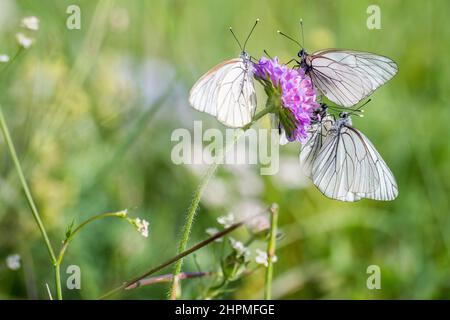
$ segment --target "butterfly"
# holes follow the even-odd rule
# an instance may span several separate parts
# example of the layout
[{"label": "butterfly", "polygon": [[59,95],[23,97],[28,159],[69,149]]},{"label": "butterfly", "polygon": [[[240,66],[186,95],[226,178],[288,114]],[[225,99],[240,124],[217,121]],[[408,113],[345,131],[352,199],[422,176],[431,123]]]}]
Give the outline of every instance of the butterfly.
[{"label": "butterfly", "polygon": [[[356,104],[370,95],[379,87],[391,79],[397,73],[398,69],[397,65],[394,61],[387,57],[373,53],[353,50],[339,49],[328,49],[322,50],[309,54],[300,43],[291,37],[279,31],[278,33],[297,43],[302,49],[297,54],[301,61],[294,59],[297,63],[297,67],[301,67],[310,77],[315,87],[325,96],[331,101],[341,106],[350,107]],[[303,24],[301,20],[302,37],[303,39]]]},{"label": "butterfly", "polygon": [[220,122],[229,127],[238,128],[242,127],[251,122],[257,106],[256,94],[253,76],[254,71],[250,56],[245,50],[246,44],[259,20],[257,19],[245,41],[242,47],[240,43],[230,27],[230,30],[242,50],[238,58],[225,61],[215,66],[205,74],[195,83],[190,92],[189,101],[192,107],[200,111],[205,112],[216,117]]},{"label": "butterfly", "polygon": [[398,187],[394,175],[368,138],[361,132],[352,126],[351,113],[347,112],[341,112],[337,120],[331,115],[326,112],[326,105],[322,104],[318,113],[322,114],[311,126],[311,134],[309,139],[305,144],[300,153],[300,163],[306,175],[310,177],[318,189],[326,196],[333,199],[352,202],[365,198],[386,201],[394,200],[398,194]]}]

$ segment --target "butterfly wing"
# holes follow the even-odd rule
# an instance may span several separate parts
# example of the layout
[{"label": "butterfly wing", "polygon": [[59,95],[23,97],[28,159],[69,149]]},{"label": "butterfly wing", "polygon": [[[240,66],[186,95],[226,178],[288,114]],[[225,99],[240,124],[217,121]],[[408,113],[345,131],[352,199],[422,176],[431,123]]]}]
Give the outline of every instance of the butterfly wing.
[{"label": "butterfly wing", "polygon": [[387,57],[371,53],[358,51],[348,50],[327,49],[314,53],[306,58],[311,67],[309,73],[314,84],[328,99],[339,105],[346,107],[350,107],[354,105],[371,94],[376,89],[388,81],[397,73],[398,69],[396,63]]},{"label": "butterfly wing", "polygon": [[345,201],[356,201],[362,198],[367,198],[386,201],[395,199],[398,194],[398,188],[392,173],[371,142],[359,131],[352,127],[343,124],[336,132],[330,133],[326,139],[313,164],[312,171],[312,178],[314,183],[323,194],[330,198]]},{"label": "butterfly wing", "polygon": [[200,78],[194,85],[190,92],[189,102],[197,110],[213,115],[222,123],[230,127],[242,127],[250,122],[256,110],[256,96],[253,78],[252,66],[249,61],[240,58],[236,58],[221,63],[213,68]]},{"label": "butterfly wing", "polygon": [[334,117],[327,115],[319,122],[311,125],[309,130],[310,134],[309,138],[302,147],[299,158],[300,158],[300,165],[304,174],[308,177],[312,179],[312,167],[315,160],[322,146],[323,142],[334,122],[335,122]]},{"label": "butterfly wing", "polygon": [[357,195],[361,197],[371,199],[383,201],[390,201],[395,199],[398,195],[398,188],[395,177],[381,156],[367,137],[365,137],[362,133],[358,131],[361,135],[366,145],[372,159],[375,159],[376,167],[379,177],[379,187],[376,191],[367,193],[357,192]]}]

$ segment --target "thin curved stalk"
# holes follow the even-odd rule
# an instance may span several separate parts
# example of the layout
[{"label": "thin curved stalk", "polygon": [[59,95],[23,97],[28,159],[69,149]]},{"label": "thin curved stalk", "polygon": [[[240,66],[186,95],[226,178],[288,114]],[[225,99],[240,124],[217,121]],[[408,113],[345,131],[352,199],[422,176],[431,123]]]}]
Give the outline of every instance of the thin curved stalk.
[{"label": "thin curved stalk", "polygon": [[56,260],[56,264],[59,265],[61,264],[65,253],[69,245],[73,239],[76,234],[84,227],[94,221],[104,218],[109,217],[113,217],[124,218],[124,217],[121,213],[123,212],[114,212],[112,213],[105,213],[94,216],[88,219],[75,228],[71,233],[70,236],[65,239]]}]

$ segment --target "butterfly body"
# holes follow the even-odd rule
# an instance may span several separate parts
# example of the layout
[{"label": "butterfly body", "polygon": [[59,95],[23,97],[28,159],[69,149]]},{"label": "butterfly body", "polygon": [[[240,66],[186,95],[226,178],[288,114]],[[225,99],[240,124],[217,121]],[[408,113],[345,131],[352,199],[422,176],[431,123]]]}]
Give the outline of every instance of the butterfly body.
[{"label": "butterfly body", "polygon": [[298,53],[298,57],[300,58],[300,62],[298,62],[299,66],[303,69],[304,69],[307,74],[311,69],[311,60],[309,55],[306,51],[306,50],[302,48]]},{"label": "butterfly body", "polygon": [[338,134],[342,126],[348,126],[346,127],[352,126],[352,121],[350,116],[349,113],[345,112],[341,112],[343,113],[340,113],[339,117],[329,131],[329,134]]}]

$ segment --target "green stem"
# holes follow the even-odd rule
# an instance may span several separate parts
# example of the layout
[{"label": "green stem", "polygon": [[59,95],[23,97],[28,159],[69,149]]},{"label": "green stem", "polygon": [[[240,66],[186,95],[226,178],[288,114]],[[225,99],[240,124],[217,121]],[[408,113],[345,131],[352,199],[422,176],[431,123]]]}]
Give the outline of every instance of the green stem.
[{"label": "green stem", "polygon": [[[194,195],[186,217],[186,221],[183,228],[181,240],[178,247],[178,253],[185,251],[189,238],[193,223],[197,210],[200,201],[205,188],[217,169],[219,164],[216,162],[211,165],[206,173],[202,179]],[[170,294],[170,298],[173,300],[177,298],[179,283],[178,275],[180,274],[182,266],[183,258],[177,261],[173,274],[171,289]]]},{"label": "green stem", "polygon": [[265,281],[264,300],[271,300],[272,283],[273,271],[273,263],[272,259],[275,254],[276,246],[276,236],[277,232],[278,214],[278,206],[275,204],[273,204],[270,210],[271,212],[271,226],[269,236],[269,240],[267,248],[268,264],[266,271],[265,277]]},{"label": "green stem", "polygon": [[3,113],[1,105],[0,107],[0,125],[3,135],[16,169],[17,173],[28,203],[34,218],[43,237],[52,263],[55,269],[55,279],[57,294],[58,299],[62,299],[62,296],[60,280],[59,269],[56,265],[56,257],[45,228],[38,211],[27,183],[20,163],[13,143]]},{"label": "green stem", "polygon": [[75,228],[70,234],[64,241],[57,258],[56,263],[58,266],[61,265],[64,255],[67,249],[67,248],[75,236],[82,228],[91,223],[94,221],[104,218],[109,217],[113,217],[124,218],[125,216],[121,210],[120,212],[106,213],[100,214],[92,217],[88,219]]},{"label": "green stem", "polygon": [[61,283],[60,268],[60,264],[56,263],[54,267],[55,271],[55,281],[57,294],[57,298],[58,300],[62,300],[62,292]]},{"label": "green stem", "polygon": [[[204,191],[210,180],[213,176],[219,165],[220,161],[215,161],[208,169],[206,173],[203,177],[196,191],[193,196],[193,198],[188,210],[185,223],[183,227],[181,239],[178,248],[178,254],[182,253],[186,249],[191,231],[198,207],[200,201]],[[218,155],[217,160],[220,160],[235,143],[246,130],[250,128],[253,124],[265,115],[273,111],[273,108],[265,108],[255,115],[252,121],[236,133],[231,144],[227,144],[226,148],[222,154]],[[182,270],[183,259],[179,259],[175,265],[171,287],[169,294],[169,298],[172,300],[176,299],[179,293],[179,282],[178,276]]]}]

